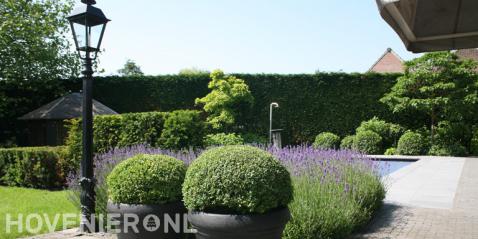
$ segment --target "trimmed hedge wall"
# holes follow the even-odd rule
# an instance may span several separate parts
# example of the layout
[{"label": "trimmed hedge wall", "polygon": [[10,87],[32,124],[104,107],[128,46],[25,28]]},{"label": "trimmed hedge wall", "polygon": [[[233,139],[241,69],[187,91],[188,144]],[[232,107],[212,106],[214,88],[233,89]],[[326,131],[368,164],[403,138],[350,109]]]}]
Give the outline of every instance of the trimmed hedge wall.
[{"label": "trimmed hedge wall", "polygon": [[[204,136],[204,123],[201,119],[201,115],[199,111],[187,110],[180,110],[169,112],[156,112],[134,113],[115,115],[98,116],[94,117],[94,152],[103,153],[111,149],[118,147],[124,147],[142,144],[146,144],[154,147],[173,148],[182,148],[186,145],[195,146],[202,146],[202,140]],[[72,159],[77,163],[81,158],[82,150],[81,123],[80,119],[69,120],[69,135],[67,141],[68,150]]]},{"label": "trimmed hedge wall", "polygon": [[71,171],[73,166],[68,160],[66,147],[27,147],[23,148],[18,148],[0,149],[0,185],[15,186],[48,189],[60,188],[64,185],[67,174]]},{"label": "trimmed hedge wall", "polygon": [[[281,108],[275,109],[274,119],[274,127],[286,129],[283,133],[283,140],[285,144],[292,143],[313,142],[314,137],[321,132],[329,131],[342,137],[353,133],[361,122],[376,116],[387,121],[413,126],[414,121],[421,121],[420,116],[408,117],[404,115],[400,119],[393,116],[391,112],[379,100],[396,83],[397,74],[370,74],[321,73],[313,74],[280,75],[276,74],[233,74],[237,77],[246,81],[255,99],[254,107],[243,119],[239,119],[239,124],[243,126],[245,131],[255,132],[267,137],[269,103],[278,102]],[[204,74],[197,75],[173,75],[130,77],[123,77],[115,76],[95,78],[94,87],[94,98],[120,113],[159,111],[170,111],[180,109],[200,109],[193,104],[195,99],[206,95],[209,91],[207,87],[209,76]],[[77,79],[62,80],[62,86],[58,92],[65,91],[78,92],[81,88],[81,80]],[[16,117],[28,112],[24,108],[21,112],[12,107]],[[16,121],[12,116],[8,116],[11,121]],[[0,88],[0,96],[5,89]],[[32,90],[31,95],[36,94]],[[8,97],[14,97],[13,93]]]},{"label": "trimmed hedge wall", "polygon": [[[283,136],[284,144],[292,143],[313,142],[315,136],[321,132],[329,131],[341,136],[352,134],[362,121],[368,120],[374,116],[390,121],[395,118],[387,107],[378,101],[396,83],[397,74],[369,74],[321,73],[319,74],[301,74],[291,75],[269,74],[233,74],[239,78],[245,80],[253,94],[255,103],[253,109],[238,123],[244,126],[246,131],[267,135],[269,107],[270,102],[278,102],[280,107],[275,109],[274,120],[274,128],[284,128]],[[179,109],[201,109],[194,106],[194,100],[209,93],[207,86],[210,79],[208,75],[193,75],[187,76],[167,75],[165,76],[128,77],[113,76],[95,79],[94,95],[96,99],[120,113],[155,111],[169,111]],[[81,87],[81,81],[70,80],[65,82],[66,88],[78,91]],[[409,121],[420,117],[403,117],[394,121],[413,126],[414,122]]]}]

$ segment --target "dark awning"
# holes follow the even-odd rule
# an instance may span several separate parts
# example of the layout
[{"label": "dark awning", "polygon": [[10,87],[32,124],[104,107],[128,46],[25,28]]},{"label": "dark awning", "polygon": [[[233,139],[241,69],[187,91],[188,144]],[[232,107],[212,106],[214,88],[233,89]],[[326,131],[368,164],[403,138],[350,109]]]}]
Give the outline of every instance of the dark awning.
[{"label": "dark awning", "polygon": [[478,48],[478,0],[376,0],[382,17],[399,35],[409,51],[416,52],[423,52],[472,48]]},{"label": "dark awning", "polygon": [[[76,118],[80,118],[82,113],[82,94],[78,93],[74,93],[67,95],[53,101],[17,119],[24,120],[59,120]],[[95,100],[93,100],[93,115],[108,115],[117,114],[116,112],[106,106]]]}]

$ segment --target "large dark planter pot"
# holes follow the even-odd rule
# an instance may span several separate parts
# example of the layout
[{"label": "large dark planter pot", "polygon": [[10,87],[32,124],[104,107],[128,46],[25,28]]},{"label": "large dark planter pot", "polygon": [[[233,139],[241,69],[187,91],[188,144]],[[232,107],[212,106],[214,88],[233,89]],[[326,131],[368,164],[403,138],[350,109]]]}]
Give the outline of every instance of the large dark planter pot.
[{"label": "large dark planter pot", "polygon": [[196,230],[197,228],[196,239],[280,239],[286,224],[290,219],[290,211],[285,207],[284,209],[278,209],[262,215],[238,215],[218,214],[199,212],[190,212],[188,215],[188,220]]},{"label": "large dark planter pot", "polygon": [[[187,212],[187,210],[182,202],[177,202],[160,205],[140,205],[120,204],[116,204],[109,202],[107,206],[108,213],[111,215],[113,213],[122,215],[113,219],[120,221],[119,226],[120,231],[116,234],[119,239],[180,239],[187,238],[184,232],[185,228],[183,227],[185,218],[184,216]],[[169,215],[172,220],[176,220],[176,214],[180,215],[180,231],[176,233],[171,224],[168,224],[168,233],[165,232],[165,215]],[[127,233],[124,229],[125,214],[128,217],[128,221],[132,223],[133,219],[129,219],[132,215],[137,215],[139,219],[139,223],[137,224],[138,232],[134,232],[130,226]],[[150,231],[158,225],[150,215],[155,215],[159,220],[159,225],[157,229],[158,230]],[[142,224],[146,217],[146,224],[147,228]]]}]

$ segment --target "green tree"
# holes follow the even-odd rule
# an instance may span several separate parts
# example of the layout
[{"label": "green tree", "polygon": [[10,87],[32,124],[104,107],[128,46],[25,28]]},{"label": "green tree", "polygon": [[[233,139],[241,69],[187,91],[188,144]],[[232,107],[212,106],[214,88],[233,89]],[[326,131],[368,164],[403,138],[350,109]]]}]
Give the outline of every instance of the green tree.
[{"label": "green tree", "polygon": [[180,75],[184,75],[188,76],[195,75],[210,74],[210,72],[206,70],[197,68],[198,67],[192,67],[190,68],[185,68],[180,70],[178,74]]},{"label": "green tree", "polygon": [[129,59],[128,59],[124,65],[123,68],[118,70],[118,73],[123,76],[143,76],[144,74],[141,69],[133,60]]},{"label": "green tree", "polygon": [[57,80],[62,77],[68,77],[75,76],[79,70],[79,65],[78,58],[71,49],[69,41],[70,36],[68,24],[66,17],[72,9],[72,5],[71,1],[66,1],[44,0],[40,1],[22,0],[1,0],[0,9],[0,80],[17,81],[21,80],[32,81],[46,81]]},{"label": "green tree", "polygon": [[13,133],[15,118],[55,98],[64,93],[59,79],[70,78],[78,75],[80,67],[79,60],[70,43],[71,35],[66,17],[72,9],[72,4],[70,0],[65,1],[47,0],[0,0],[0,107],[0,141],[10,137]]},{"label": "green tree", "polygon": [[427,53],[421,57],[406,63],[406,70],[404,76],[400,77],[390,92],[381,99],[381,102],[387,104],[394,113],[400,113],[410,110],[414,110],[425,113],[430,118],[430,122],[431,139],[433,143],[436,130],[436,126],[439,121],[452,118],[458,119],[467,114],[468,109],[477,103],[477,96],[476,92],[477,80],[475,72],[476,68],[476,63],[471,61],[463,61],[457,58],[455,54],[448,52]]},{"label": "green tree", "polygon": [[226,131],[230,130],[231,126],[236,122],[236,118],[240,116],[241,113],[243,113],[245,108],[250,108],[253,103],[253,97],[248,86],[244,81],[233,76],[227,76],[220,70],[215,70],[210,74],[211,80],[208,85],[208,88],[212,90],[209,94],[202,98],[196,98],[196,104],[200,105],[204,105],[204,111],[208,113],[207,121],[213,128],[213,129]]}]

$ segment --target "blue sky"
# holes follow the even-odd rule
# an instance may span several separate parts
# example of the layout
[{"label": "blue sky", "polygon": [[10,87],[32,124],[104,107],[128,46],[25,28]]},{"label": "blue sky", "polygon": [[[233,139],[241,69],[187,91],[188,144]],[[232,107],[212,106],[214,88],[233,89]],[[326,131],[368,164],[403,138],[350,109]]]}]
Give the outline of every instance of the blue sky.
[{"label": "blue sky", "polygon": [[347,0],[343,1],[327,0],[141,0],[137,1],[117,0],[97,0],[98,5],[112,21],[107,27],[102,47],[106,50],[100,57],[100,66],[106,71],[106,75],[115,73],[129,59],[135,60],[145,73],[151,75],[177,73],[180,69],[194,67],[207,70],[220,69],[230,73],[312,73],[317,70],[326,71],[365,72],[382,54],[390,46],[405,60],[415,58],[414,54],[407,52],[399,38],[380,17],[374,0]]}]

